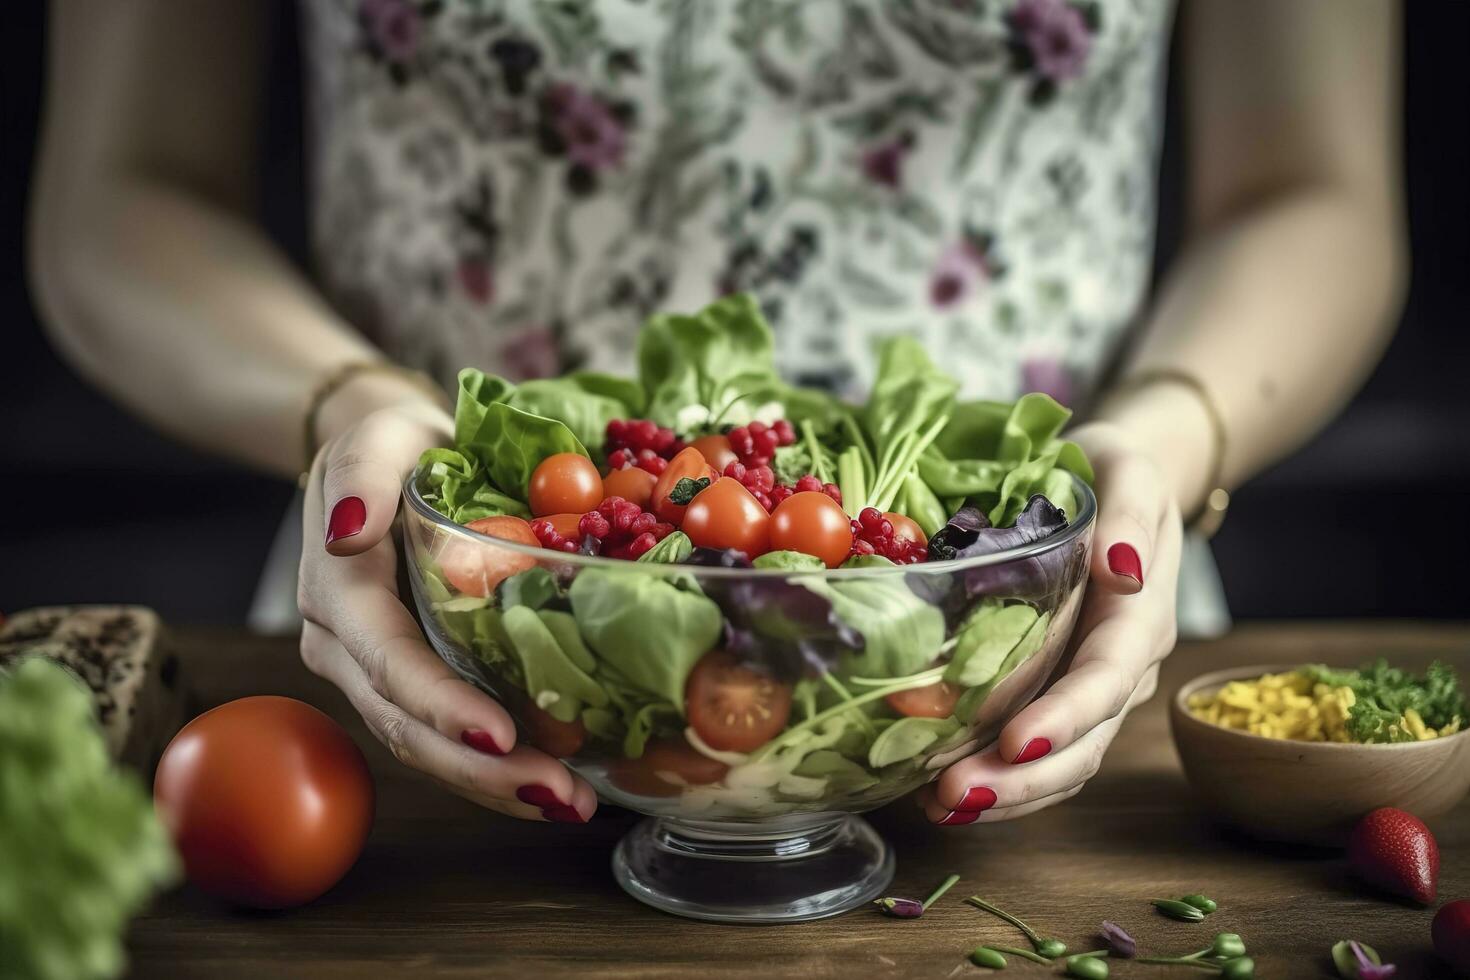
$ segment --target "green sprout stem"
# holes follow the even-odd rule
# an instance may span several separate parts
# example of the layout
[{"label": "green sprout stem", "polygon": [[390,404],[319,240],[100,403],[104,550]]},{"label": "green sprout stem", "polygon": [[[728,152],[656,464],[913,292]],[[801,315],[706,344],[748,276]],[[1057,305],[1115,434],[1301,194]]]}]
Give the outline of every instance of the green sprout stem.
[{"label": "green sprout stem", "polygon": [[958,874],[950,874],[922,903],[922,907],[926,910],[956,884],[960,877]]},{"label": "green sprout stem", "polygon": [[[836,692],[845,702],[853,701],[853,695],[831,672],[825,671],[821,674],[824,682]],[[876,728],[866,714],[860,710],[854,709],[851,716],[862,730],[870,736],[876,734]]]},{"label": "green sprout stem", "polygon": [[990,946],[989,948],[1001,953],[1015,955],[1042,964],[1050,964],[1053,962],[1033,951],[1016,948],[1000,946]]},{"label": "green sprout stem", "polygon": [[1132,962],[1145,963],[1179,965],[1186,965],[1214,971],[1221,969],[1218,965],[1207,963],[1191,957],[1137,957]]},{"label": "green sprout stem", "polygon": [[933,681],[922,679],[923,675],[912,675],[895,683],[854,696],[849,700],[822,711],[798,724],[789,728],[781,735],[767,743],[751,755],[751,761],[761,761],[771,757],[778,749],[791,742],[795,736],[863,704],[879,700],[893,693],[927,686]]},{"label": "green sprout stem", "polygon": [[995,915],[1019,929],[1033,945],[1033,947],[1039,947],[1044,940],[1034,930],[1021,920],[977,896],[972,896],[965,901],[976,907]]}]

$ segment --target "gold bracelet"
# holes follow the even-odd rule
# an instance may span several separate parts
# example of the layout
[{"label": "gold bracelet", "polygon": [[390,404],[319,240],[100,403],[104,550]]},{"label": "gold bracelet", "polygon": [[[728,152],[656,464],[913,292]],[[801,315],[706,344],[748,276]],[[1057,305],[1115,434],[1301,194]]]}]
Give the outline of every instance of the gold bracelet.
[{"label": "gold bracelet", "polygon": [[1178,384],[1193,393],[1205,411],[1212,433],[1214,445],[1206,486],[1210,488],[1200,506],[1185,524],[1206,539],[1213,537],[1223,522],[1230,504],[1230,494],[1223,484],[1222,479],[1228,441],[1224,418],[1217,402],[1200,379],[1190,372],[1176,368],[1156,368],[1143,371],[1128,378],[1119,386],[1119,390],[1137,390],[1157,384]]},{"label": "gold bracelet", "polygon": [[397,377],[421,389],[442,406],[448,402],[441,387],[428,374],[400,366],[390,361],[352,361],[339,366],[324,376],[311,393],[303,418],[304,467],[298,479],[298,486],[305,488],[316,455],[320,448],[315,431],[321,409],[329,398],[351,381],[364,374],[385,374]]}]

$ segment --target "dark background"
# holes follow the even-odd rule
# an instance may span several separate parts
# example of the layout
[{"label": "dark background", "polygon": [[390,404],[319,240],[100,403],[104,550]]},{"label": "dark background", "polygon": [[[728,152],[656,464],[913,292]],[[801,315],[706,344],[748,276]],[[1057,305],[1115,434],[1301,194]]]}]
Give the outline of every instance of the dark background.
[{"label": "dark background", "polygon": [[[1470,44],[1470,2],[1414,2],[1405,5],[1405,164],[1413,258],[1412,285],[1399,331],[1379,368],[1346,412],[1304,451],[1239,491],[1215,547],[1232,610],[1239,617],[1399,616],[1465,618],[1470,611],[1466,510],[1470,500],[1470,291],[1466,220],[1470,215],[1470,118],[1465,61]],[[11,501],[0,520],[0,611],[49,602],[122,601],[146,603],[177,621],[241,620],[291,487],[192,452],[153,433],[82,383],[48,346],[27,293],[23,260],[25,204],[43,87],[45,5],[23,2],[7,5],[0,41],[0,321],[0,496]],[[304,257],[299,72],[292,4],[280,0],[263,182],[266,223],[292,255]],[[1174,238],[1180,152],[1172,142],[1166,146],[1159,265],[1167,265]]]}]

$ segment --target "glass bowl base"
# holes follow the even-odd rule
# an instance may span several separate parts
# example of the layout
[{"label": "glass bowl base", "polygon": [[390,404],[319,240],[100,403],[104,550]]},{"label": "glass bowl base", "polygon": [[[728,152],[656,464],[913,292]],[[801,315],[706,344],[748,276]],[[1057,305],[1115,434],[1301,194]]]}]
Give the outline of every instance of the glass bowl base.
[{"label": "glass bowl base", "polygon": [[645,904],[684,917],[717,922],[756,924],[794,923],[833,916],[865,904],[881,896],[892,880],[895,860],[889,848],[867,822],[851,814],[818,814],[784,825],[751,825],[654,818],[644,820],[618,843],[612,860],[614,875],[625,891]]}]

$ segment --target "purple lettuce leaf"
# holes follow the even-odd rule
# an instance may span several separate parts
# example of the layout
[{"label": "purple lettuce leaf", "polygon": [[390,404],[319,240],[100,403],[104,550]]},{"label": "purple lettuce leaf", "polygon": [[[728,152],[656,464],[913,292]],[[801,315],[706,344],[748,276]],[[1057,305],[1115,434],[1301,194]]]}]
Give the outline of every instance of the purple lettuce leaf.
[{"label": "purple lettuce leaf", "polygon": [[[974,507],[962,508],[930,541],[931,560],[962,560],[996,553],[1038,542],[1060,532],[1068,526],[1066,515],[1038,493],[1032,496],[1011,527],[991,527],[984,514]],[[969,596],[990,595],[1037,600],[1057,597],[1068,589],[1079,573],[1086,554],[1085,545],[1080,541],[1071,547],[1053,548],[1040,554],[999,564],[970,569],[965,572],[966,591]]]},{"label": "purple lettuce leaf", "polygon": [[701,583],[707,595],[719,605],[726,616],[725,649],[739,657],[741,661],[782,680],[791,681],[829,671],[843,653],[863,650],[865,643],[863,635],[840,621],[829,599],[798,584],[777,577],[756,577],[741,579],[708,579]]}]

